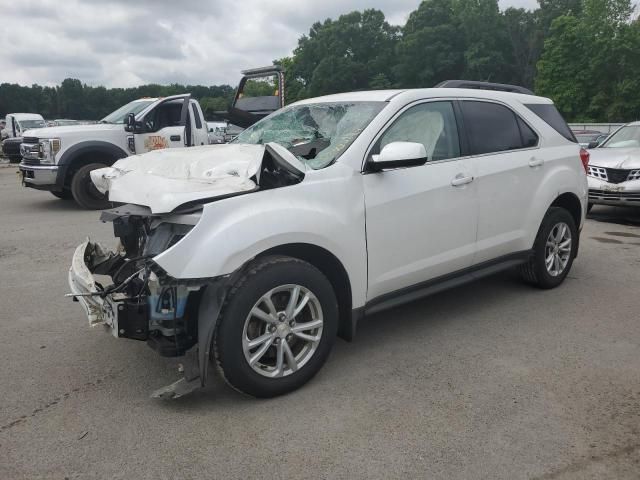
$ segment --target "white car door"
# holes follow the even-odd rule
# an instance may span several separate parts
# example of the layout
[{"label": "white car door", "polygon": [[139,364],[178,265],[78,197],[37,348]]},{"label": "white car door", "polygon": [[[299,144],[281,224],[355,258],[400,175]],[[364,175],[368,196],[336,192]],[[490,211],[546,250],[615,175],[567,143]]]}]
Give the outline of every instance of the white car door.
[{"label": "white car door", "polygon": [[530,234],[527,228],[528,213],[544,175],[544,158],[540,155],[538,134],[518,115],[505,105],[493,102],[476,100],[461,100],[460,105],[472,155],[476,178],[478,201],[478,223],[477,252],[473,264],[478,264],[529,249],[532,245],[527,244]]},{"label": "white car door", "polygon": [[384,145],[398,141],[416,142],[424,144],[427,154],[427,161],[424,165],[364,174],[364,182],[368,262],[368,300],[471,266],[475,249],[477,214],[474,175],[470,158],[461,158],[460,135],[452,101],[430,101],[411,105],[398,114],[376,142],[371,153],[378,153]]},{"label": "white car door", "polygon": [[191,129],[187,127],[191,121],[188,108],[190,97],[186,95],[184,98],[170,99],[160,103],[145,115],[141,122],[142,131],[134,133],[135,152],[139,154],[155,150],[169,148],[181,148],[192,145]]}]

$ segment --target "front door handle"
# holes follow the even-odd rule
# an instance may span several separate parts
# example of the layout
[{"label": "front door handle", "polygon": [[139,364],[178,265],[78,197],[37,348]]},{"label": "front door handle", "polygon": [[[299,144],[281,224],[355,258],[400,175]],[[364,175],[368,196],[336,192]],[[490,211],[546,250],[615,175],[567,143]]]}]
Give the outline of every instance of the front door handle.
[{"label": "front door handle", "polygon": [[456,175],[452,181],[451,180],[451,185],[455,187],[457,187],[465,185],[470,183],[474,180],[474,176],[465,176],[465,175],[461,173],[457,175]]},{"label": "front door handle", "polygon": [[175,141],[176,142],[181,140],[181,136],[179,135],[171,135],[170,138],[171,141]]},{"label": "front door handle", "polygon": [[544,164],[544,159],[540,158],[532,157],[529,161],[529,166],[533,168],[541,166]]}]

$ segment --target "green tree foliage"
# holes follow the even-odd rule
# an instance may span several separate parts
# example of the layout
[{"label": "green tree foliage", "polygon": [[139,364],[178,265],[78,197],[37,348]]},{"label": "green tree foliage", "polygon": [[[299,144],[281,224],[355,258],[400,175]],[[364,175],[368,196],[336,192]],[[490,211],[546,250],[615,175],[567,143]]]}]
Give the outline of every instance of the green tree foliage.
[{"label": "green tree foliage", "polygon": [[553,98],[559,108],[568,118],[583,121],[625,121],[637,119],[640,101],[639,78],[640,70],[640,36],[637,22],[631,22],[632,7],[629,0],[583,0],[579,15],[563,15],[552,21],[549,33],[544,43],[544,52],[538,64],[538,75],[536,81],[536,93]]},{"label": "green tree foliage", "polygon": [[344,91],[370,88],[370,82],[381,73],[391,79],[395,47],[399,34],[399,28],[389,25],[381,11],[371,9],[361,12],[355,11],[341,16],[336,20],[327,19],[322,23],[318,22],[313,25],[308,35],[304,35],[299,41],[290,65],[289,82],[300,86],[296,95],[288,94],[288,98],[300,98]]},{"label": "green tree foliage", "polygon": [[420,5],[417,10],[411,13],[406,24],[403,29],[402,38],[397,48],[397,62],[395,69],[399,86],[406,87],[430,87],[443,80],[460,78],[465,67],[464,62],[465,51],[463,33],[455,16],[454,5],[451,0],[425,0]]},{"label": "green tree foliage", "polygon": [[214,86],[184,85],[173,84],[167,86],[152,84],[129,88],[116,88],[108,89],[102,86],[95,87],[82,84],[80,80],[67,78],[57,87],[43,87],[35,84],[29,87],[6,83],[0,84],[0,117],[13,112],[26,112],[41,113],[46,119],[67,118],[86,120],[98,120],[125,104],[135,99],[143,97],[160,97],[189,92],[195,98],[206,102],[202,105],[205,114],[208,118],[215,111],[224,111],[232,101],[235,89],[227,85]]}]

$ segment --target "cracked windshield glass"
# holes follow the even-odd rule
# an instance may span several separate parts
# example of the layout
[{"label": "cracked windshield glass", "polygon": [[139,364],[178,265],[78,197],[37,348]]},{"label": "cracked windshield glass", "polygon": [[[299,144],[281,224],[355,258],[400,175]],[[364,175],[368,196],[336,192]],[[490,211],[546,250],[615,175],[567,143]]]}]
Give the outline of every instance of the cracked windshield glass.
[{"label": "cracked windshield glass", "polygon": [[300,160],[311,168],[320,169],[329,165],[343,153],[386,104],[383,102],[342,102],[338,103],[327,103],[296,105],[283,109],[246,130],[236,138],[235,143],[262,144],[273,142],[280,144],[293,153]]}]

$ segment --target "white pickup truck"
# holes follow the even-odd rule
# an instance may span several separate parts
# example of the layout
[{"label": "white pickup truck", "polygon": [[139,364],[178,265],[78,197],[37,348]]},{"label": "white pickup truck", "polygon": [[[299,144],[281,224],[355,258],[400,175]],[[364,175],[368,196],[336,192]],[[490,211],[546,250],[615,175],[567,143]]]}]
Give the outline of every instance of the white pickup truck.
[{"label": "white pickup truck", "polygon": [[[187,93],[164,98],[145,98],[133,101],[107,116],[97,124],[65,126],[31,130],[26,132],[20,150],[22,161],[19,166],[24,186],[49,191],[56,197],[66,199],[72,198],[81,206],[88,209],[104,209],[110,205],[106,196],[96,189],[90,178],[90,171],[111,165],[121,158],[160,149],[209,145],[208,126],[204,119],[201,105]],[[284,73],[281,67],[269,66],[244,71],[231,106],[227,112],[221,112],[223,119],[245,128],[284,106]],[[251,95],[244,86],[269,77],[275,90],[272,94],[261,96]]]},{"label": "white pickup truck", "polygon": [[4,122],[5,126],[0,132],[0,140],[2,143],[2,154],[12,162],[20,162],[20,146],[22,139],[23,132],[29,129],[46,127],[46,123],[40,114],[28,113],[12,113],[7,115]]},{"label": "white pickup truck", "polygon": [[133,101],[108,115],[97,124],[65,126],[28,130],[24,135],[21,147],[22,162],[19,167],[25,187],[51,191],[58,198],[73,198],[81,206],[88,209],[105,209],[109,204],[105,196],[96,189],[90,179],[90,171],[112,165],[117,160],[128,156],[166,148],[180,148],[209,144],[206,124],[199,103],[188,94],[163,98],[146,98]]}]

